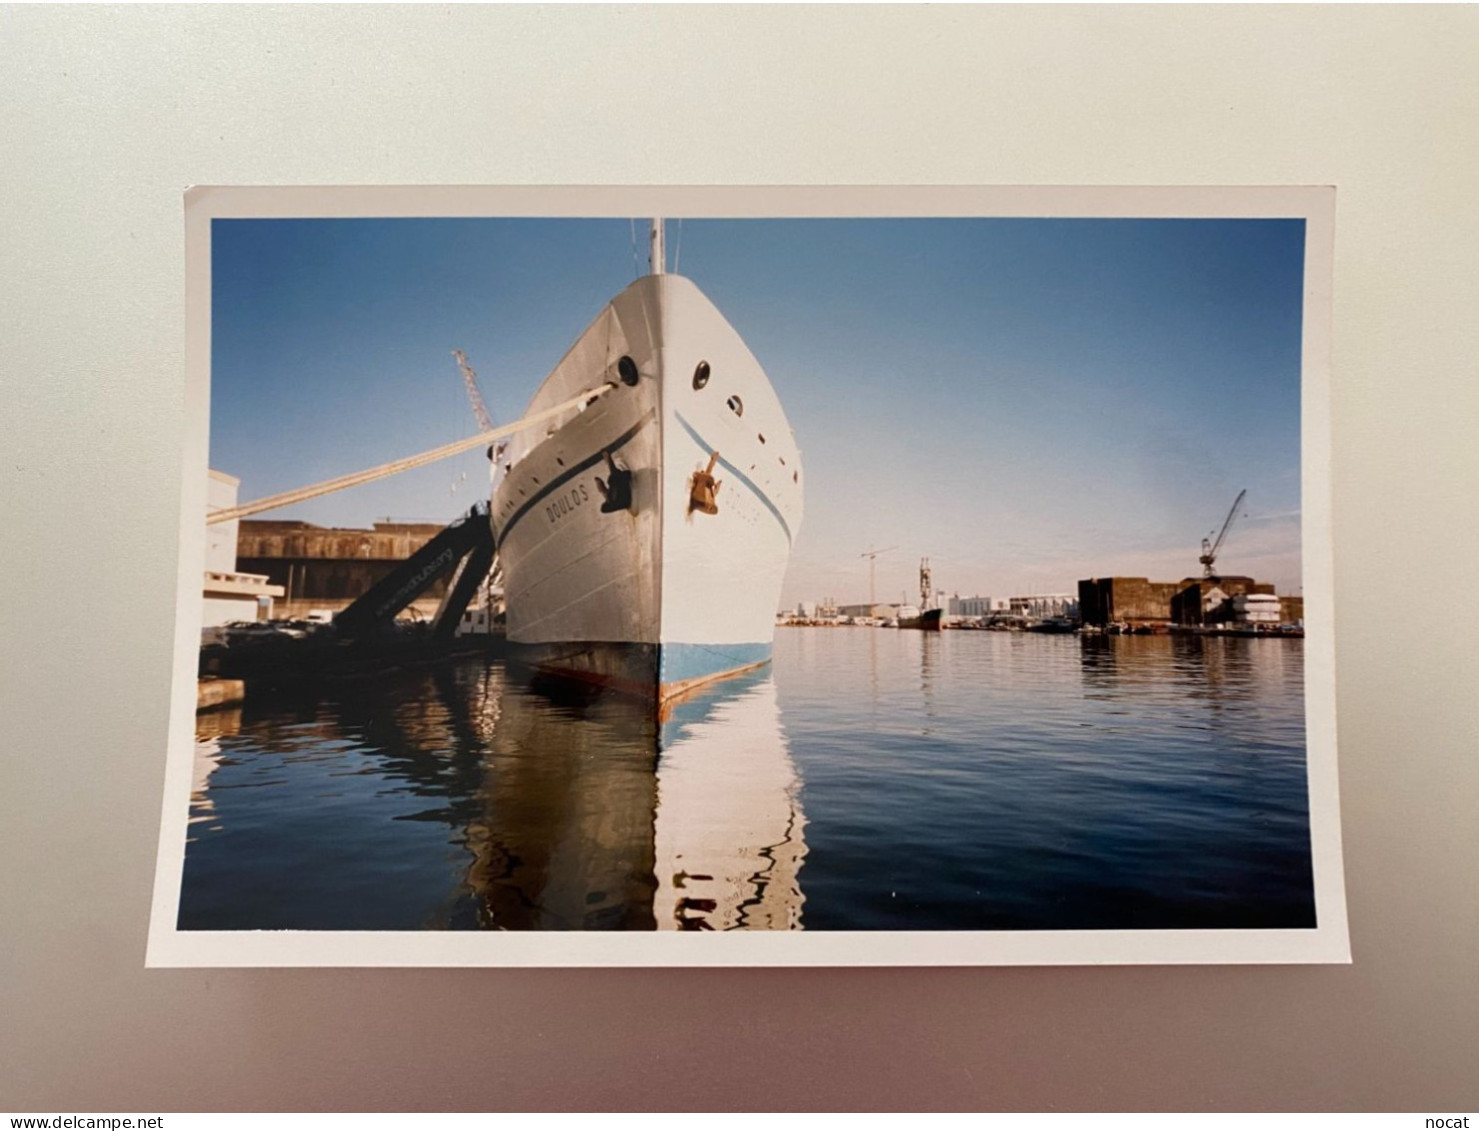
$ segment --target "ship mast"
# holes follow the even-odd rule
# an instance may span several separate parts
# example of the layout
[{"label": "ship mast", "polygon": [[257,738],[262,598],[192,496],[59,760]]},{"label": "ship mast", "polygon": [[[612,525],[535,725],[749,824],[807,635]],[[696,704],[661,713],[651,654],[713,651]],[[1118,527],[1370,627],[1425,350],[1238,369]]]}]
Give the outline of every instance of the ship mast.
[{"label": "ship mast", "polygon": [[650,266],[652,275],[662,275],[666,273],[665,266],[664,222],[662,217],[656,217],[651,220],[650,233]]}]

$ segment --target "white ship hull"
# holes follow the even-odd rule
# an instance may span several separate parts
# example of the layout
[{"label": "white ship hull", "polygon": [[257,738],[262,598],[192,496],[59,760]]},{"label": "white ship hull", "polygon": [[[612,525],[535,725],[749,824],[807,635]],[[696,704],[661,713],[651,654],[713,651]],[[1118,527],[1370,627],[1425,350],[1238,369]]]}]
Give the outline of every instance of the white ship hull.
[{"label": "white ship hull", "polygon": [[[603,310],[541,387],[528,408],[531,414],[610,380],[616,388],[521,440],[493,499],[492,518],[504,575],[509,639],[546,670],[670,698],[715,679],[768,662],[781,584],[802,513],[802,470],[794,437],[769,380],[742,340],[694,284],[680,276],[658,275],[637,280]],[[695,475],[707,469],[713,455],[715,514],[692,506]],[[629,473],[630,501],[604,495]]]}]

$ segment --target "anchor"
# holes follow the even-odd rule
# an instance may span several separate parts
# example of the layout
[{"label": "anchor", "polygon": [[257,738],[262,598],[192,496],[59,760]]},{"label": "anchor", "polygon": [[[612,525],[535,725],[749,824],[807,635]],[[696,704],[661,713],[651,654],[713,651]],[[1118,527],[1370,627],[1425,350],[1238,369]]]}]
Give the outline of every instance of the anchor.
[{"label": "anchor", "polygon": [[632,484],[633,474],[630,470],[617,465],[610,450],[604,453],[608,471],[608,480],[604,481],[599,477],[594,478],[596,485],[603,498],[600,508],[601,513],[612,513],[632,509]]},{"label": "anchor", "polygon": [[690,486],[689,513],[696,510],[706,514],[713,515],[718,513],[716,497],[722,484],[714,478],[712,473],[719,456],[719,452],[715,451],[710,454],[709,462],[706,469],[694,473]]}]

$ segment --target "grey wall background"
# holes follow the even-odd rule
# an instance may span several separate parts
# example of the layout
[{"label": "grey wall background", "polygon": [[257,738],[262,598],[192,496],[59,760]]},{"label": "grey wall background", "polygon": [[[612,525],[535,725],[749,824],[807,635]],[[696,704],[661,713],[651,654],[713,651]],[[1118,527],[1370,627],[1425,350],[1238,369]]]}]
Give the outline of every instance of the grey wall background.
[{"label": "grey wall background", "polygon": [[[1478,8],[1054,8],[7,8],[0,11],[0,471],[4,697],[0,915],[0,1108],[26,1110],[690,1108],[1232,1108],[1461,1110],[1479,1108],[1479,852],[1474,601],[1479,414]],[[144,971],[143,960],[165,749],[182,417],[182,189],[190,183],[1337,184],[1335,328],[1335,532],[1341,780],[1354,966],[1329,968],[629,971]]]}]

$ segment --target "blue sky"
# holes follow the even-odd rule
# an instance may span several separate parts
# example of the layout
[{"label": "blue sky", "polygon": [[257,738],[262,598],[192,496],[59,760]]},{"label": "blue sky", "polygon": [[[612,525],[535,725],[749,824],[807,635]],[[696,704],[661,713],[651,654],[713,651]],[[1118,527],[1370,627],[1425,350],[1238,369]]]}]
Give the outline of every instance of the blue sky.
[{"label": "blue sky", "polygon": [[[1220,525],[1240,488],[1249,490],[1218,564],[1299,593],[1299,419],[1303,222],[1295,220],[855,219],[670,221],[669,257],[713,299],[766,368],[799,437],[808,479],[805,516],[782,599],[867,599],[866,549],[899,546],[877,560],[879,600],[915,592],[919,557],[930,556],[937,587],[964,595],[1072,591],[1078,578],[1115,573],[1169,579],[1198,574],[1199,540]],[[645,223],[624,220],[218,220],[214,222],[211,466],[241,477],[244,501],[431,448],[476,431],[451,349],[465,350],[496,420],[511,421],[585,325],[645,264]],[[262,516],[358,527],[386,517],[448,521],[486,492],[486,460],[478,453]]]}]

